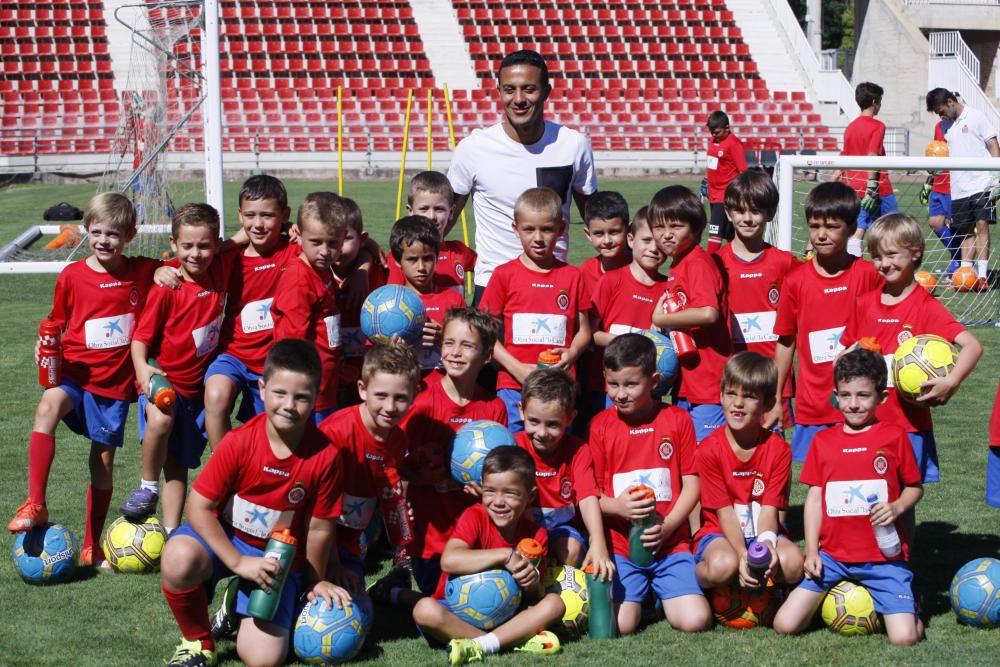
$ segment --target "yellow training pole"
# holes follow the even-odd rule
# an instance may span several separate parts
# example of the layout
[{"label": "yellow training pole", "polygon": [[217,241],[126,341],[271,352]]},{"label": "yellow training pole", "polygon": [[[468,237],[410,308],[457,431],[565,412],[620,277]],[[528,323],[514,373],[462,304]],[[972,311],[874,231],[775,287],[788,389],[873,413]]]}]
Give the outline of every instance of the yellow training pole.
[{"label": "yellow training pole", "polygon": [[432,168],[432,103],[433,89],[427,89],[427,96],[426,110],[427,120],[427,128],[426,132],[427,144],[427,169],[429,172]]},{"label": "yellow training pole", "polygon": [[401,164],[398,183],[396,207],[396,211],[395,215],[397,220],[400,218],[402,197],[405,175],[406,156],[411,115],[413,95],[413,89],[408,89],[407,102],[404,123],[404,131],[402,148],[401,153]]},{"label": "yellow training pole", "polygon": [[[444,84],[443,89],[445,100],[445,105],[446,115],[449,133],[449,144],[452,151],[454,151],[456,145],[451,108],[450,97],[448,86]],[[469,247],[469,240],[468,225],[465,210],[463,209],[460,214],[464,244]],[[471,299],[474,293],[472,272],[466,272],[466,287],[467,299]]]},{"label": "yellow training pole", "polygon": [[344,193],[343,174],[343,117],[342,94],[342,86],[338,86],[337,93],[337,141],[338,163],[338,194],[342,197]]}]

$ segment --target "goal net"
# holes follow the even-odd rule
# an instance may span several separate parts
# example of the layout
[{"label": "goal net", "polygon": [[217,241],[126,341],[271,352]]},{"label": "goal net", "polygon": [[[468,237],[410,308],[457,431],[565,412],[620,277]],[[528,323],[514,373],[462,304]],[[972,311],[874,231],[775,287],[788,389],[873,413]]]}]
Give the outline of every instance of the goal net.
[{"label": "goal net", "polygon": [[[921,201],[921,193],[931,172],[985,172],[982,177],[991,183],[990,191],[1000,182],[1000,160],[944,157],[857,157],[781,156],[775,172],[780,196],[778,214],[767,230],[769,241],[778,247],[791,251],[801,257],[808,250],[808,237],[804,209],[805,196],[819,183],[832,180],[840,170],[885,170],[891,182],[899,211],[911,215],[921,223],[925,232],[925,250],[918,277],[933,289],[934,294],[958,320],[967,325],[1000,325],[1000,263],[996,249],[1000,244],[1000,231],[995,224],[988,227],[990,240],[977,239],[974,225],[970,228],[964,250],[958,240],[948,248],[930,225],[942,219],[949,231],[959,231],[950,215],[929,220],[929,206]],[[969,288],[970,281],[954,280],[954,269],[965,261],[978,274],[977,240],[980,247],[985,247],[988,271],[985,277],[988,289]],[[968,280],[968,271],[959,271],[958,276]],[[864,256],[869,259],[867,244],[863,242]],[[991,212],[996,202],[989,202]]]}]

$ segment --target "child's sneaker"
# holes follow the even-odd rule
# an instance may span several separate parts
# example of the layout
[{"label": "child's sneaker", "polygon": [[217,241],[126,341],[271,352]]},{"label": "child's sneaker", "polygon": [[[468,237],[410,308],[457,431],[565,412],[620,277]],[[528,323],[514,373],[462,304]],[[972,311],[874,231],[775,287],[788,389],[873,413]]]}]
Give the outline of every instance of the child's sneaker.
[{"label": "child's sneaker", "polygon": [[79,565],[84,566],[89,566],[102,571],[111,571],[111,564],[105,558],[105,554],[100,546],[86,546],[81,549],[79,560]]},{"label": "child's sneaker", "polygon": [[17,510],[14,517],[9,523],[7,528],[11,533],[26,532],[37,526],[45,525],[48,520],[48,511],[44,504],[35,503],[28,499]]},{"label": "child's sneaker", "polygon": [[182,639],[181,643],[177,647],[174,654],[168,663],[168,666],[194,667],[215,667],[217,659],[215,652],[203,648],[201,641]]},{"label": "child's sneaker", "polygon": [[463,638],[461,639],[452,639],[449,643],[448,647],[449,653],[449,666],[454,667],[472,662],[479,662],[483,660],[483,653],[480,644],[471,639]]},{"label": "child's sneaker", "polygon": [[370,598],[376,603],[383,606],[392,606],[391,591],[394,588],[410,589],[410,575],[409,571],[400,567],[394,567],[388,573],[370,586],[367,592]]},{"label": "child's sneaker", "polygon": [[552,655],[560,652],[561,647],[558,637],[552,632],[547,630],[543,630],[525,641],[521,644],[513,648],[513,651],[520,652],[525,652],[543,655]]},{"label": "child's sneaker", "polygon": [[128,499],[121,505],[120,510],[121,514],[131,521],[139,522],[144,520],[155,513],[158,501],[158,492],[143,487],[139,487],[130,491]]},{"label": "child's sneaker", "polygon": [[236,630],[237,618],[235,612],[235,606],[240,583],[240,577],[232,577],[224,589],[219,608],[210,620],[212,635],[214,639],[220,639],[232,636]]}]

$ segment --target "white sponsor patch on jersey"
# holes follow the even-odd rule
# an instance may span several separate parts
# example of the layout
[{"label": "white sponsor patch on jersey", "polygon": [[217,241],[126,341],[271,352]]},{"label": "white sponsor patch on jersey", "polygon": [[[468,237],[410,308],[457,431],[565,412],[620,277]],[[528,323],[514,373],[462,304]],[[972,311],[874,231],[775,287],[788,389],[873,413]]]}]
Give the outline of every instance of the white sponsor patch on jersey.
[{"label": "white sponsor patch on jersey", "polygon": [[221,314],[209,324],[191,331],[196,350],[196,356],[200,358],[214,351],[218,345],[223,315]]},{"label": "white sponsor patch on jersey", "polygon": [[343,510],[341,515],[337,520],[338,524],[357,530],[364,530],[370,522],[374,514],[376,506],[376,499],[373,497],[357,497],[344,492],[343,499]]},{"label": "white sponsor patch on jersey", "polygon": [[707,170],[717,170],[719,163],[719,158],[716,156],[707,156],[706,161],[706,166]]},{"label": "white sponsor patch on jersey", "polygon": [[616,336],[625,334],[642,332],[643,329],[624,324],[612,324],[609,329],[609,333]]},{"label": "white sponsor patch on jersey", "polygon": [[246,534],[263,539],[268,539],[273,531],[291,527],[294,511],[290,510],[281,511],[268,508],[242,498],[238,495],[234,495],[222,511],[222,516],[230,525]]},{"label": "white sponsor patch on jersey", "polygon": [[748,313],[732,313],[732,335],[734,343],[756,343],[777,341],[778,337],[773,331],[776,320],[776,311],[763,311]]},{"label": "white sponsor patch on jersey", "polygon": [[642,469],[619,473],[613,475],[613,490],[615,497],[619,497],[625,490],[641,485],[646,485],[654,490],[656,500],[668,502],[672,501],[672,492],[670,472],[669,468],[656,468],[654,469]]},{"label": "white sponsor patch on jersey", "polygon": [[550,529],[556,526],[567,524],[573,519],[576,513],[574,503],[570,503],[558,508],[540,508],[535,510],[535,520],[546,529]]},{"label": "white sponsor patch on jersey", "polygon": [[868,496],[873,494],[878,497],[879,503],[888,499],[888,487],[885,479],[870,479],[862,480],[827,482],[825,489],[826,514],[831,517],[856,516],[868,516],[870,512],[870,505],[867,500]]},{"label": "white sponsor patch on jersey", "polygon": [[336,349],[340,347],[341,343],[341,337],[340,322],[341,318],[340,313],[336,315],[328,316],[324,318],[324,322],[326,329],[328,344],[331,349]]},{"label": "white sponsor patch on jersey", "polygon": [[85,322],[85,339],[87,349],[108,349],[126,346],[130,344],[135,325],[135,316],[131,313],[121,315],[90,320]]},{"label": "white sponsor patch on jersey", "polygon": [[567,319],[566,315],[526,313],[514,313],[513,322],[512,343],[518,345],[548,345],[560,347],[565,347],[567,343]]},{"label": "white sponsor patch on jersey", "polygon": [[273,301],[273,297],[247,303],[241,311],[240,315],[242,328],[243,333],[247,334],[272,329],[274,325],[271,313],[271,308]]},{"label": "white sponsor patch on jersey", "polygon": [[757,536],[758,532],[758,524],[761,508],[761,504],[753,500],[749,506],[744,504],[734,503],[733,508],[736,514],[742,531],[745,538],[753,538]]},{"label": "white sponsor patch on jersey", "polygon": [[814,364],[828,363],[833,361],[838,353],[845,348],[840,342],[840,339],[845,327],[841,326],[817,331],[809,332],[808,337],[811,359]]}]

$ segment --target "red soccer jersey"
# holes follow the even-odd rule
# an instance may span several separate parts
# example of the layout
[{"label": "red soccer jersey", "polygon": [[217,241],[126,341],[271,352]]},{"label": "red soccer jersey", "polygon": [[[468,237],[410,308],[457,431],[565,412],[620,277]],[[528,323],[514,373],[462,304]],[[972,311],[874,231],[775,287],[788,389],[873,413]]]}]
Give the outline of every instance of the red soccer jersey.
[{"label": "red soccer jersey", "polygon": [[187,398],[201,400],[205,373],[216,353],[226,301],[230,274],[237,252],[230,251],[217,254],[206,273],[196,282],[185,279],[178,289],[153,286],[133,337],[147,345],[149,358],[155,358],[177,392]]},{"label": "red soccer jersey", "polygon": [[882,281],[870,262],[852,257],[852,264],[836,277],[820,276],[812,260],[792,270],[786,277],[779,302],[774,331],[778,336],[795,336],[798,365],[795,411],[795,423],[806,425],[832,424],[842,421],[842,414],[828,402],[833,388],[833,360],[843,348],[839,341],[859,295],[881,286]]},{"label": "red soccer jersey", "polygon": [[598,281],[605,273],[600,256],[593,256],[583,261],[578,267],[583,277],[584,284],[588,291],[592,293],[595,288]]},{"label": "red soccer jersey", "polygon": [[710,203],[724,203],[725,191],[731,181],[748,169],[743,143],[734,135],[730,134],[717,143],[713,139],[708,142],[706,150],[706,175],[708,182],[708,193]]},{"label": "red soccer jersey", "polygon": [[[581,356],[578,362],[581,383],[584,393],[603,392],[605,387],[604,383],[602,359],[603,349],[591,345]],[[583,261],[579,266],[585,288],[591,296],[599,280],[605,273],[600,257],[594,256]]]},{"label": "red soccer jersey", "polygon": [[595,476],[592,456],[587,442],[567,433],[557,446],[557,450],[552,456],[542,457],[536,452],[526,433],[522,431],[515,436],[516,444],[529,453],[535,461],[536,469],[537,504],[534,510],[535,520],[549,530],[560,525],[569,524],[581,530],[585,527],[577,509],[580,501],[589,497],[599,497],[600,493]]},{"label": "red soccer jersey", "polygon": [[[606,409],[593,418],[590,425],[589,441],[598,485],[606,496],[618,497],[627,489],[643,484],[653,488],[656,496],[656,513],[661,518],[669,514],[682,490],[682,475],[697,475],[695,430],[690,416],[680,408],[656,403],[652,414],[641,423],[630,424],[621,419],[614,407]],[[628,558],[629,549],[629,523],[617,517],[605,517],[605,526],[609,529],[614,553]],[[683,521],[657,553],[656,558],[679,552],[688,553],[691,547],[691,537],[687,521]]]},{"label": "red soccer jersey", "polygon": [[758,536],[758,522],[762,506],[773,506],[780,510],[788,509],[792,454],[789,444],[778,435],[762,429],[759,443],[747,461],[739,460],[729,441],[725,427],[720,427],[701,442],[697,451],[699,476],[701,485],[702,523],[701,535],[723,532],[716,511],[724,507],[733,507],[746,539]]},{"label": "red soccer jersey", "polygon": [[893,354],[902,342],[915,335],[924,334],[933,334],[952,342],[965,329],[940,302],[919,285],[902,301],[893,305],[882,304],[882,290],[875,290],[859,296],[851,313],[840,342],[846,347],[866,336],[876,338],[886,359],[890,389],[887,401],[879,406],[877,414],[880,421],[896,425],[908,432],[930,431],[933,427],[930,409],[901,401],[892,386],[892,364]]},{"label": "red soccer jersey", "polygon": [[385,469],[393,469],[398,476],[398,467],[406,448],[406,436],[397,426],[383,442],[375,438],[364,424],[360,411],[367,408],[363,404],[343,409],[327,417],[318,427],[343,453],[344,476],[343,493],[343,513],[338,517],[337,545],[352,555],[363,557],[362,535],[378,509],[379,491],[384,482]]},{"label": "red soccer jersey", "polygon": [[[503,320],[503,345],[521,363],[536,364],[539,353],[548,349],[569,347],[577,331],[577,314],[589,309],[590,297],[584,285],[580,271],[575,267],[556,260],[552,269],[544,273],[526,268],[519,257],[495,269],[478,307]],[[496,389],[520,389],[520,385],[506,370],[500,369]]]},{"label": "red soccer jersey", "polygon": [[337,401],[339,352],[340,344],[340,313],[336,303],[332,272],[321,275],[311,266],[297,256],[293,256],[284,267],[271,308],[274,325],[274,339],[301,338],[314,343],[321,359],[323,372],[315,409],[321,411],[335,406]]},{"label": "red soccer jersey", "polygon": [[[950,196],[950,171],[944,170],[934,176],[932,191]],[[944,121],[942,120],[935,125],[934,134],[934,140],[946,142],[945,133],[943,126]],[[948,121],[949,127],[952,121]]]},{"label": "red soccer jersey", "polygon": [[[346,384],[355,384],[360,377],[361,366],[366,349],[367,340],[360,328],[360,305],[354,309],[348,308],[346,291],[342,288],[347,278],[342,279],[335,274],[334,278],[336,286],[336,303],[341,316],[340,329],[341,341],[339,367],[339,381]],[[386,272],[379,261],[373,261],[368,278],[370,292],[386,284]],[[353,268],[344,275],[349,277],[353,272]]]},{"label": "red soccer jersey", "polygon": [[[504,402],[478,387],[475,397],[463,407],[453,401],[440,383],[436,383],[418,395],[401,426],[406,435],[410,455],[407,462],[435,466],[448,461],[451,443],[457,430],[466,424],[476,420],[491,420],[503,424],[507,424],[507,414]],[[411,555],[428,558],[440,555],[462,512],[476,500],[446,473],[432,484],[418,485],[411,482],[408,488],[408,498],[414,513],[415,541],[408,549]]]},{"label": "red soccer jersey", "polygon": [[160,263],[152,259],[123,257],[120,267],[113,273],[98,272],[87,265],[86,260],[77,261],[66,267],[57,278],[50,317],[58,322],[62,330],[63,376],[93,394],[112,399],[135,401],[135,374],[130,355],[130,345],[136,324],[153,283],[153,275]]},{"label": "red soccer jersey", "polygon": [[[652,328],[652,317],[657,300],[663,295],[668,277],[656,273],[653,285],[646,285],[634,277],[632,264],[606,273],[599,279],[596,286],[592,291],[592,306],[601,320],[602,330],[614,335],[641,331]],[[637,272],[643,270],[636,267]]]},{"label": "red soccer jersey", "polygon": [[706,327],[695,327],[686,329],[693,339],[698,350],[697,357],[681,363],[681,382],[678,396],[694,404],[718,404],[722,370],[732,351],[729,330],[729,321],[723,277],[711,255],[699,246],[695,246],[685,254],[674,258],[669,271],[667,286],[675,289],[684,308],[713,307],[720,313],[716,322]]},{"label": "red soccer jersey", "polygon": [[[870,155],[885,156],[885,150],[883,142],[885,131],[885,124],[873,117],[863,115],[858,117],[847,126],[844,135],[844,143],[841,155],[846,156],[865,156]],[[846,170],[840,180],[854,189],[860,197],[864,196],[867,186],[869,170]],[[887,171],[883,170],[879,172],[879,197],[893,195],[893,189]]]},{"label": "red soccer jersey", "polygon": [[[892,425],[877,423],[864,432],[848,434],[840,426],[819,431],[813,440],[798,481],[806,485],[820,487],[822,492],[822,522],[819,536],[821,549],[841,563],[883,562],[887,560],[878,548],[870,518],[870,507],[866,497],[876,494],[880,502],[894,502],[899,496],[903,487],[921,484],[921,476],[908,438],[902,430]],[[902,554],[890,560],[908,560],[908,541],[905,530],[905,520],[901,516],[895,523],[902,546]]]},{"label": "red soccer jersey", "polygon": [[[451,240],[442,242],[435,268],[435,284],[438,289],[455,291],[462,296],[464,303],[466,274],[474,270],[477,258],[477,254],[462,242],[457,240]],[[402,285],[405,281],[400,266],[391,254],[387,256],[388,272],[387,284],[395,284]]]},{"label": "red soccer jersey", "polygon": [[279,458],[273,453],[266,430],[266,415],[261,414],[225,435],[193,483],[193,489],[218,505],[219,522],[232,527],[235,535],[252,546],[264,548],[272,531],[289,528],[299,542],[293,567],[299,570],[305,561],[309,517],[332,520],[341,514],[342,506],[343,462],[339,451],[311,422],[307,424],[299,444],[289,457]]},{"label": "red soccer jersey", "polygon": [[[466,306],[464,294],[451,289],[440,288],[440,282],[436,291],[429,294],[418,293],[424,306],[428,320],[438,323],[443,325],[445,317],[448,311],[454,308],[461,308]],[[441,360],[440,347],[432,347],[420,346],[418,355],[421,369],[425,373],[441,367]]]},{"label": "red soccer jersey", "polygon": [[262,375],[265,358],[274,340],[271,307],[284,266],[301,252],[300,246],[283,240],[277,250],[267,257],[248,256],[242,251],[237,256],[237,262],[230,279],[226,313],[221,332],[219,351],[231,355],[245,364],[249,370]]}]

